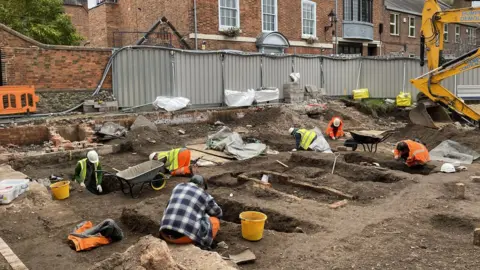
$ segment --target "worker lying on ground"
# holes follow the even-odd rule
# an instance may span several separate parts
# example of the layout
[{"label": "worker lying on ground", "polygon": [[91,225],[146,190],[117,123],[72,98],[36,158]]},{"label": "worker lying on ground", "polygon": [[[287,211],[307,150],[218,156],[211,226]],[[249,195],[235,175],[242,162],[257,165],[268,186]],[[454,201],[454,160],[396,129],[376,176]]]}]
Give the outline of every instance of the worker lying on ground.
[{"label": "worker lying on ground", "polygon": [[206,192],[207,184],[201,175],[194,175],[188,183],[182,183],[177,185],[173,190],[162,219],[159,234],[161,238],[170,243],[179,244],[184,244],[195,243],[202,248],[208,249],[213,247],[212,245],[220,227],[220,223],[219,218],[223,215],[222,210],[217,204],[212,196]]},{"label": "worker lying on ground", "polygon": [[325,139],[323,135],[321,136],[317,136],[317,133],[313,130],[300,129],[291,127],[289,130],[290,135],[295,136],[296,146],[292,151],[303,150],[307,151],[310,150],[318,152],[328,153],[332,153],[332,152],[328,143]]},{"label": "worker lying on ground", "polygon": [[172,176],[188,176],[192,175],[191,160],[191,152],[186,148],[179,148],[168,151],[160,152],[155,152],[149,155],[149,160],[158,160],[164,163],[165,167]]},{"label": "worker lying on ground", "polygon": [[394,155],[395,159],[399,160],[400,159],[404,161],[408,167],[412,167],[423,166],[430,160],[429,152],[425,145],[420,142],[409,140],[405,140],[397,143],[396,147],[394,150]]},{"label": "worker lying on ground", "polygon": [[87,188],[90,192],[98,195],[103,192],[102,186],[103,174],[102,169],[97,152],[92,150],[87,153],[87,158],[78,161],[75,170],[74,178],[82,187]]},{"label": "worker lying on ground", "polygon": [[326,134],[332,139],[335,140],[346,135],[344,133],[343,130],[343,121],[338,117],[333,117],[329,123],[326,130]]}]

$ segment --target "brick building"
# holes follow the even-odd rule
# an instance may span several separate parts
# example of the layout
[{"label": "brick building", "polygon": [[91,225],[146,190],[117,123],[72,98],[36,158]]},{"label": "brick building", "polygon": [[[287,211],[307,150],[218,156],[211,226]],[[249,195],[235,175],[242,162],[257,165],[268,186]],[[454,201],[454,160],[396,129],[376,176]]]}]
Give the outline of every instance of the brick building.
[{"label": "brick building", "polygon": [[66,14],[70,17],[73,24],[76,28],[80,35],[82,35],[85,39],[89,39],[89,27],[90,29],[89,23],[88,0],[64,0],[64,9]]},{"label": "brick building", "polygon": [[[382,42],[385,54],[403,55],[405,56],[418,57],[420,52],[420,39],[421,17],[423,6],[423,0],[385,0],[385,7],[386,11],[383,16],[384,33],[382,35]],[[447,24],[443,30],[445,42],[444,55],[447,58],[457,57],[477,47],[476,37],[479,30],[477,25],[467,24]],[[471,7],[471,2],[465,1],[455,1],[451,6],[441,2],[442,9]]]},{"label": "brick building", "polygon": [[[174,2],[167,0],[102,0],[94,7],[88,10],[88,20],[82,19],[78,26],[81,30],[88,23],[88,37],[89,46],[116,47],[133,44],[164,16],[177,30],[178,36],[164,24],[154,30],[155,34],[148,37],[153,44],[171,45],[175,47],[212,50],[222,49],[248,51],[281,52],[304,54],[331,54],[394,55],[419,56],[421,14],[424,0],[340,0],[336,1],[318,0],[298,0],[294,1],[276,0],[183,0]],[[445,54],[457,55],[476,45],[476,28],[468,25],[449,25],[445,30],[447,41]],[[457,7],[470,3],[460,1],[451,7]],[[448,4],[441,3],[443,8],[451,8]],[[179,41],[186,41],[188,48]],[[151,41],[159,38],[161,41]],[[79,0],[72,2],[83,2]]]}]

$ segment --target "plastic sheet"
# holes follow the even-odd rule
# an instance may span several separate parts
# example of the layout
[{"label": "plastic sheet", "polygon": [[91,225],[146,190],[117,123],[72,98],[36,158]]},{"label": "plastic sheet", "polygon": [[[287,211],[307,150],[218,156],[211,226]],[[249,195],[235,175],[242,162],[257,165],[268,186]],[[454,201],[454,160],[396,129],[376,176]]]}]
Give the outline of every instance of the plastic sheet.
[{"label": "plastic sheet", "polygon": [[261,143],[244,143],[241,137],[238,133],[234,132],[233,133],[229,127],[224,127],[219,131],[212,135],[208,136],[207,143],[207,148],[215,150],[220,151],[233,156],[239,160],[244,160],[252,158],[260,155],[266,152],[267,146]]},{"label": "plastic sheet", "polygon": [[431,161],[432,160],[446,162],[451,163],[455,165],[464,164],[471,164],[480,157],[480,154],[473,150],[469,148],[454,141],[446,140],[429,152]]},{"label": "plastic sheet", "polygon": [[272,101],[280,99],[279,98],[279,90],[278,88],[276,89],[271,89],[259,90],[255,91],[255,101],[259,103],[264,102]]},{"label": "plastic sheet", "polygon": [[227,106],[232,107],[236,107],[251,106],[253,103],[255,99],[255,90],[251,89],[249,89],[245,92],[229,90],[225,90],[225,102]]},{"label": "plastic sheet", "polygon": [[190,102],[190,100],[186,98],[182,97],[172,97],[160,96],[156,98],[157,99],[153,102],[153,106],[157,109],[161,108],[169,112],[174,111],[180,110],[186,107]]}]

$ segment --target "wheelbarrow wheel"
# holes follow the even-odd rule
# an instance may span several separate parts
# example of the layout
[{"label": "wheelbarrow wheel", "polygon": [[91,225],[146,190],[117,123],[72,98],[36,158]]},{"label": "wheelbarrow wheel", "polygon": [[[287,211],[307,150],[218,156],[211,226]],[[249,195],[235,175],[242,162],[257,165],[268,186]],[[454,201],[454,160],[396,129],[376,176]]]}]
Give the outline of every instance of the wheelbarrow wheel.
[{"label": "wheelbarrow wheel", "polygon": [[167,181],[167,177],[162,173],[160,173],[155,176],[155,177],[150,183],[151,186],[153,190],[157,191],[163,189],[166,185]]}]

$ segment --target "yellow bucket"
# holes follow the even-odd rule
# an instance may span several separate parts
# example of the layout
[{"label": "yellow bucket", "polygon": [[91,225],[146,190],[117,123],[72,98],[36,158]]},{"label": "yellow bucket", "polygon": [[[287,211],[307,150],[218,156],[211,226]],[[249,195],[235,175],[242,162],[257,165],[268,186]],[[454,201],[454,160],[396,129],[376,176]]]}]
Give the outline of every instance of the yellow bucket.
[{"label": "yellow bucket", "polygon": [[50,185],[50,188],[52,192],[54,198],[58,200],[62,200],[68,198],[70,189],[69,186],[69,181],[62,181]]},{"label": "yellow bucket", "polygon": [[264,230],[265,221],[267,220],[267,216],[261,212],[249,211],[243,212],[239,215],[241,221],[242,233],[242,237],[247,240],[252,241],[258,241],[262,239]]}]

